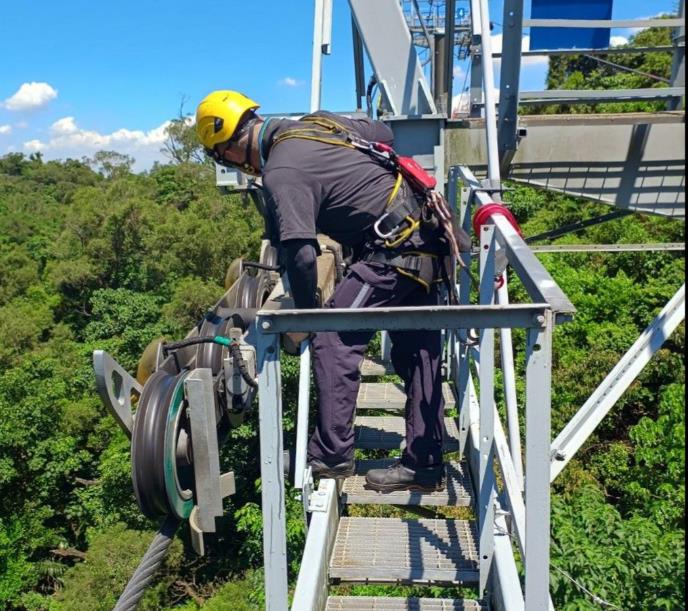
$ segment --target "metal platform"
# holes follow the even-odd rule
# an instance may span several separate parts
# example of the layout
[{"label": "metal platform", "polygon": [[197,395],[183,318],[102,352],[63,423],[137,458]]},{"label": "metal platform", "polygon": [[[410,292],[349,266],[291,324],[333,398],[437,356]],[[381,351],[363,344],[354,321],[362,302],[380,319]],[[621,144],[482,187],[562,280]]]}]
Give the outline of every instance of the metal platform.
[{"label": "metal platform", "polygon": [[479,611],[488,609],[477,601],[458,599],[403,598],[399,597],[364,597],[330,596],[327,601],[326,611]]},{"label": "metal platform", "polygon": [[[397,416],[373,417],[369,416],[357,416],[354,423],[355,437],[355,447],[362,449],[382,449],[389,450],[398,449],[405,438],[405,418]],[[444,434],[444,450],[450,452],[459,450],[459,433],[455,418],[447,417],[444,420],[445,429]]]},{"label": "metal platform", "polygon": [[393,518],[341,518],[330,563],[329,574],[331,579],[353,582],[384,582],[426,584],[458,584],[478,581],[478,558],[474,523],[462,520],[450,520],[430,519],[416,520]]},{"label": "metal platform", "polygon": [[[658,113],[644,113],[552,115],[519,115],[519,126],[528,132],[522,140],[513,160],[509,177],[517,181],[610,204],[619,208],[685,219],[685,112],[662,112]],[[446,130],[445,162],[447,166],[459,161],[471,166],[481,176],[487,153],[483,118],[448,121]]]},{"label": "metal platform", "polygon": [[[377,409],[393,411],[400,411],[404,409],[406,401],[406,396],[402,384],[390,382],[379,383],[373,382],[361,382],[357,403],[357,409]],[[451,409],[455,407],[455,397],[451,387],[446,381],[443,385],[443,394],[445,402],[445,409]]]},{"label": "metal platform", "polygon": [[417,491],[399,491],[384,493],[364,488],[365,474],[370,469],[384,468],[393,463],[393,459],[357,461],[356,470],[356,475],[345,480],[341,493],[341,500],[347,504],[382,504],[428,506],[470,506],[472,502],[471,483],[467,472],[462,464],[458,462],[447,463],[447,476],[445,490],[429,493],[424,493]]}]

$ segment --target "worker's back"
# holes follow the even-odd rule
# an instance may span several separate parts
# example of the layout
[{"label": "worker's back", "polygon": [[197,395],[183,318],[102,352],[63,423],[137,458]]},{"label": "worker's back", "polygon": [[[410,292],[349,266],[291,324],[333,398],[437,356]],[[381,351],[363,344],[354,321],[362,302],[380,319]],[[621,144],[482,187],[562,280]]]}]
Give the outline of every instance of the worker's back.
[{"label": "worker's back", "polygon": [[[310,139],[290,138],[271,145],[282,132],[300,125],[312,130],[313,125],[287,120],[272,119],[266,127],[263,142],[263,153],[267,158],[263,171],[263,181],[269,214],[273,217],[280,241],[296,239],[315,239],[317,232],[325,233],[342,244],[355,247],[372,236],[372,225],[382,214],[395,183],[395,175],[363,151]],[[333,118],[362,139],[393,144],[392,130],[380,122],[363,119],[354,120],[324,112],[323,116]]]}]

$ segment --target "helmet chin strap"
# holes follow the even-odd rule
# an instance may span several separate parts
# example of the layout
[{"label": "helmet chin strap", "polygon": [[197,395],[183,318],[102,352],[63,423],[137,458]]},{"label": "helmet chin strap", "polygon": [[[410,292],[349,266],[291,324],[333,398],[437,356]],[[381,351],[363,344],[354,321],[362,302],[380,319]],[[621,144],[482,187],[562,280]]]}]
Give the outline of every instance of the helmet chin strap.
[{"label": "helmet chin strap", "polygon": [[228,161],[215,152],[212,156],[216,163],[225,167],[235,169],[239,169],[243,172],[254,176],[258,176],[261,174],[260,170],[255,168],[250,162],[253,149],[253,137],[256,126],[256,121],[250,126],[244,153],[244,160],[241,162],[233,163]]},{"label": "helmet chin strap", "polygon": [[251,165],[250,161],[252,156],[254,135],[256,127],[257,121],[253,121],[249,129],[245,151],[245,157],[243,162],[240,167],[244,172],[255,176],[259,176],[261,172]]}]

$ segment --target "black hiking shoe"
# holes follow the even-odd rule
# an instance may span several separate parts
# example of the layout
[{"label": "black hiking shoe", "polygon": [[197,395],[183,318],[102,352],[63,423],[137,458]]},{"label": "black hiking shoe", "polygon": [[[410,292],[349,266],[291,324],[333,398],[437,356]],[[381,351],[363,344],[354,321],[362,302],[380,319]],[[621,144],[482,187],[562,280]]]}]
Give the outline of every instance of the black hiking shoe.
[{"label": "black hiking shoe", "polygon": [[355,462],[353,458],[351,460],[342,462],[331,466],[317,459],[312,459],[308,461],[308,464],[311,468],[312,475],[314,479],[323,479],[327,478],[338,479],[346,478],[354,475],[355,469]]},{"label": "black hiking shoe", "polygon": [[429,467],[421,467],[414,469],[404,466],[400,460],[383,469],[371,469],[366,475],[366,488],[384,492],[389,492],[401,490],[418,490],[426,492],[441,491],[445,486],[444,482],[445,470],[444,465]]}]

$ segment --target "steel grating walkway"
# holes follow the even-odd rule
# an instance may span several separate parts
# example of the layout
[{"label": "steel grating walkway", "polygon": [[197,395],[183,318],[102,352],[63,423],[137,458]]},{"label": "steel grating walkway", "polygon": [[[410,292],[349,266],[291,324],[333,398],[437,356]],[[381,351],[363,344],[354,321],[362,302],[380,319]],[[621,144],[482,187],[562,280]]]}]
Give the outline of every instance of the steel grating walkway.
[{"label": "steel grating walkway", "polygon": [[405,598],[371,597],[358,597],[330,596],[327,601],[326,611],[482,611],[487,609],[476,601],[449,599]]},{"label": "steel grating walkway", "polygon": [[357,472],[355,476],[347,478],[344,482],[341,494],[342,501],[347,504],[383,504],[429,506],[470,506],[472,502],[471,485],[470,480],[461,463],[454,461],[447,464],[447,476],[445,490],[429,493],[425,493],[418,491],[399,491],[384,493],[364,488],[365,474],[370,469],[384,468],[393,463],[395,459],[383,459],[379,460],[358,460],[356,466]]},{"label": "steel grating walkway", "polygon": [[[396,411],[400,411],[404,410],[406,401],[406,396],[404,392],[403,384],[390,382],[378,383],[361,382],[357,402],[357,409],[374,409]],[[450,385],[446,381],[443,385],[443,395],[445,402],[445,409],[451,409],[455,407],[455,398],[454,393]]]},{"label": "steel grating walkway", "polygon": [[[355,447],[362,449],[382,449],[389,450],[398,449],[405,438],[405,418],[398,416],[375,417],[371,416],[357,416],[354,423],[355,427]],[[459,433],[455,418],[445,416],[444,421],[445,428],[444,435],[444,450],[448,452],[457,451],[459,447]]]},{"label": "steel grating walkway", "polygon": [[478,575],[478,557],[474,523],[465,520],[378,518],[343,517],[340,522],[330,563],[329,578],[353,582],[388,582],[422,584],[458,584],[477,581]]}]

